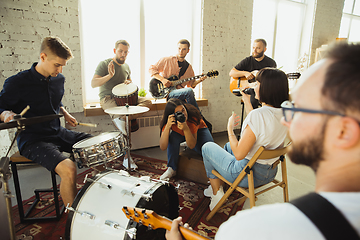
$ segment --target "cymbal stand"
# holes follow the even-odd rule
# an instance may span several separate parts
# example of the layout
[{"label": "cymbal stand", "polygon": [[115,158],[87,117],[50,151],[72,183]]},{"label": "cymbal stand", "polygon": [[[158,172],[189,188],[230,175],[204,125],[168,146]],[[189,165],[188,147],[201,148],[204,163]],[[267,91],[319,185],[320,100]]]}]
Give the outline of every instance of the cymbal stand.
[{"label": "cymbal stand", "polygon": [[6,156],[1,158],[0,165],[0,190],[1,188],[1,183],[3,183],[4,188],[3,192],[4,194],[8,220],[9,227],[10,237],[11,240],[15,240],[16,236],[15,235],[15,229],[12,214],[12,207],[11,198],[14,197],[11,193],[11,191],[8,184],[8,180],[11,178],[11,174],[12,174],[9,167],[10,158],[8,156],[11,149],[14,143],[21,131],[25,129],[25,126],[21,125],[20,124],[18,120],[18,129],[14,138],[12,141],[10,146],[6,154]]},{"label": "cymbal stand", "polygon": [[[131,163],[130,146],[130,136],[131,132],[129,130],[129,114],[127,114],[125,115],[126,121],[126,125],[127,141],[127,149],[126,151],[128,159],[128,169],[127,169],[130,173],[131,171]],[[125,105],[126,108],[129,108],[129,104],[127,102]]]}]

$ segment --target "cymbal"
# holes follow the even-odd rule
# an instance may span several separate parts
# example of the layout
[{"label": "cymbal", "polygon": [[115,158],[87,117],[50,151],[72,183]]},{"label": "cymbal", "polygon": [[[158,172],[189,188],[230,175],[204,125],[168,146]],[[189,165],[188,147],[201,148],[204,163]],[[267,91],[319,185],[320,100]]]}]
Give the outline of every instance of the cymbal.
[{"label": "cymbal", "polygon": [[148,107],[136,106],[116,106],[118,107],[113,107],[105,110],[105,113],[109,114],[122,115],[130,115],[142,113],[146,112],[150,110]]},{"label": "cymbal", "polygon": [[64,115],[58,114],[50,114],[52,115],[47,115],[34,117],[28,118],[22,118],[11,120],[10,122],[6,123],[1,123],[0,126],[0,130],[12,128],[19,126],[26,126],[44,122],[53,120],[54,119],[62,117]]}]

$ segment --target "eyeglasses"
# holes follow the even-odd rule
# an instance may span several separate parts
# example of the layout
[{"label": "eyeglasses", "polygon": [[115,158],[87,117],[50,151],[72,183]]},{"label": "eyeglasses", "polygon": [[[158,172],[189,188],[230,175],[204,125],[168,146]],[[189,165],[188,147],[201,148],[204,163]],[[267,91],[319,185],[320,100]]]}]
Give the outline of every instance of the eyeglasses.
[{"label": "eyeglasses", "polygon": [[315,110],[302,108],[298,108],[294,107],[293,103],[292,103],[289,101],[284,101],[281,105],[281,107],[283,111],[284,118],[286,122],[291,122],[294,116],[295,112],[303,112],[317,114],[325,114],[329,115],[340,116],[344,117],[346,115],[337,112],[324,110]]}]

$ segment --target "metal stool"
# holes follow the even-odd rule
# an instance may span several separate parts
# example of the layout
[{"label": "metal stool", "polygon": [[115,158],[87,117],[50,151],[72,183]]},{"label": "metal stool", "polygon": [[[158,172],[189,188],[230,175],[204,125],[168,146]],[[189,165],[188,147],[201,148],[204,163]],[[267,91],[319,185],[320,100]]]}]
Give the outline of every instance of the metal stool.
[{"label": "metal stool", "polygon": [[[21,223],[28,222],[46,221],[51,220],[59,220],[64,210],[64,206],[60,209],[58,194],[58,190],[56,180],[56,176],[54,171],[51,171],[52,189],[34,189],[35,197],[36,197],[34,202],[24,214],[24,209],[22,203],[22,199],[20,186],[17,169],[17,164],[37,164],[30,160],[20,155],[21,153],[17,152],[11,156],[10,159],[11,168],[13,176],[19,213]],[[55,208],[56,212],[56,216],[42,217],[28,217],[31,212],[40,200],[40,192],[52,192],[54,196]]]}]

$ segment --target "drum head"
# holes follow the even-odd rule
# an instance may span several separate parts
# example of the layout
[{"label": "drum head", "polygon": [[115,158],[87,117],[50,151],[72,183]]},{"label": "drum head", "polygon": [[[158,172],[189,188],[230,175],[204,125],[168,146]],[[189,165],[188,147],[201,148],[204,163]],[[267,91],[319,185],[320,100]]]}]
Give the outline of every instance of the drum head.
[{"label": "drum head", "polygon": [[73,145],[73,148],[84,148],[97,144],[108,141],[108,140],[116,138],[120,133],[118,132],[107,132],[100,134],[97,136],[85,139],[80,141]]},{"label": "drum head", "polygon": [[[109,220],[117,222],[121,227],[132,228],[136,228],[136,239],[152,240],[165,239],[165,229],[150,230],[146,227],[128,219],[122,211],[122,206],[138,207],[152,210],[161,215],[174,220],[179,214],[179,204],[178,195],[173,185],[169,184],[165,185],[157,182],[144,182],[135,177],[120,176],[117,172],[106,171],[96,175],[92,178],[94,182],[88,181],[78,193],[72,205],[73,208],[81,212],[92,213],[95,217],[91,219],[78,213],[69,212],[65,230],[65,239],[99,239],[100,235],[102,239],[114,240],[117,239],[131,239],[128,234],[117,234],[118,231],[123,232],[123,230],[113,229],[105,224],[105,220]],[[103,187],[97,182],[100,182],[111,185],[111,190]],[[152,195],[151,199],[146,199],[140,195]],[[135,191],[135,195],[130,194],[130,191]]]},{"label": "drum head", "polygon": [[136,92],[138,89],[137,85],[133,83],[129,83],[129,84],[122,83],[115,86],[112,90],[113,95],[118,96],[125,96],[130,95]]}]

